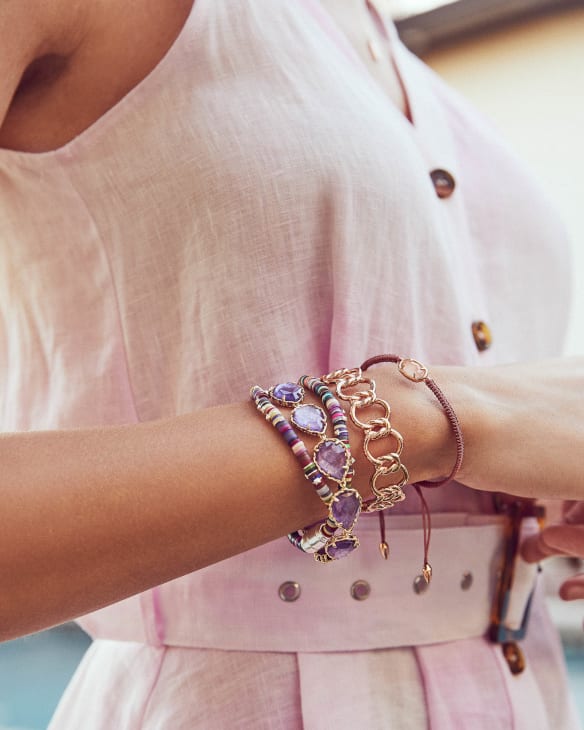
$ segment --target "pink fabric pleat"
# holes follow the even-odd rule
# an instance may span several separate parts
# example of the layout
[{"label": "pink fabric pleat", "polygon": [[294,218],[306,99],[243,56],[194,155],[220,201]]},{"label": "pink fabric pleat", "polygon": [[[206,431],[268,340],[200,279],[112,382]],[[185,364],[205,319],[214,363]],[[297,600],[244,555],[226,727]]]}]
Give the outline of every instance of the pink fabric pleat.
[{"label": "pink fabric pleat", "polygon": [[[430,720],[429,730],[511,730],[515,729],[511,706],[505,684],[492,646],[481,638],[463,641],[420,647],[415,650],[424,684]],[[536,724],[534,730],[540,726]]]}]

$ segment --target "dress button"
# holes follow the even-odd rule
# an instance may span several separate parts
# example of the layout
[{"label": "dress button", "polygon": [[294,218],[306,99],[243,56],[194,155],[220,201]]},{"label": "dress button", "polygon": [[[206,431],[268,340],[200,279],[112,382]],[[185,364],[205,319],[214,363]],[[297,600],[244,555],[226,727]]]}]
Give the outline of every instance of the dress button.
[{"label": "dress button", "polygon": [[280,599],[286,602],[294,602],[300,597],[301,591],[300,585],[294,581],[286,581],[279,586],[278,592]]},{"label": "dress button", "polygon": [[505,660],[506,660],[510,670],[513,675],[521,674],[524,671],[526,664],[524,655],[521,649],[516,642],[512,641],[502,643],[502,649]]},{"label": "dress button", "polygon": [[452,175],[447,171],[443,169],[435,169],[430,174],[436,193],[439,198],[447,198],[451,196],[455,187],[455,181]]},{"label": "dress button", "polygon": [[461,589],[466,591],[470,589],[472,585],[473,581],[473,576],[471,572],[465,572],[461,579],[460,585]]},{"label": "dress button", "polygon": [[486,323],[482,321],[474,321],[471,326],[473,335],[477,349],[481,352],[489,349],[492,343],[492,334],[490,329]]},{"label": "dress button", "polygon": [[362,601],[367,599],[371,593],[371,589],[370,585],[367,581],[363,580],[357,580],[352,584],[350,589],[351,595],[355,600]]}]

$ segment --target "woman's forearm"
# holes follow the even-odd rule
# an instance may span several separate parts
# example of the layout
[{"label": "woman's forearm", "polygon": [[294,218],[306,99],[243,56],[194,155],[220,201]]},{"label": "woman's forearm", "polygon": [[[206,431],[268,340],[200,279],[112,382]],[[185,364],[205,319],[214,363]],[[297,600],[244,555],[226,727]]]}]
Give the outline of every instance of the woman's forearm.
[{"label": "woman's forearm", "polygon": [[[85,429],[4,434],[0,436],[0,495],[4,518],[0,538],[0,638],[6,639],[59,623],[269,541],[323,517],[325,509],[279,435],[248,402],[203,410],[179,417],[133,425]],[[415,479],[435,475],[437,457],[428,455],[429,429],[448,446],[448,433],[440,412],[425,413],[429,403],[401,384],[389,365],[376,369],[380,392],[388,393],[396,380],[395,396],[412,404],[407,422],[410,435],[410,472]],[[359,451],[360,433],[352,430],[357,467],[356,485],[367,493],[368,467]],[[416,451],[416,441],[425,441],[427,447]]]},{"label": "woman's forearm", "polygon": [[0,461],[3,473],[0,490],[4,521],[0,536],[0,637],[5,639],[58,623],[266,542],[319,517],[323,510],[290,455],[248,403],[206,410],[171,419],[134,425],[76,430],[4,434],[0,439]]},{"label": "woman's forearm", "polygon": [[[0,495],[4,516],[0,539],[0,638],[6,639],[59,623],[269,541],[324,517],[324,508],[280,437],[248,401],[143,424],[87,429],[6,434],[0,435]],[[584,382],[581,361],[571,360],[558,375],[556,365],[505,366],[491,369],[440,367],[431,371],[459,413],[467,446],[462,481],[475,488],[508,491],[522,496],[582,497],[581,455],[584,444],[582,386]],[[392,423],[405,437],[403,459],[413,481],[446,475],[456,453],[447,420],[431,394],[421,385],[405,381],[391,364],[371,369],[379,395],[392,403]],[[355,485],[366,495],[370,466],[361,453],[362,433],[351,426],[353,453],[357,459]]]}]

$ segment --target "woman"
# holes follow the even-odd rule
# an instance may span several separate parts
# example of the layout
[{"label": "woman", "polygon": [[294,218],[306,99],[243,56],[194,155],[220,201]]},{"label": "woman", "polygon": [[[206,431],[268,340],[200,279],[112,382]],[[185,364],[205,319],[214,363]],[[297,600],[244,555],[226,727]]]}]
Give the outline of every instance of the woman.
[{"label": "woman", "polygon": [[[380,727],[574,727],[558,641],[537,596],[533,602],[523,672],[513,676],[499,647],[483,637],[490,611],[490,568],[502,545],[501,517],[495,514],[493,492],[579,500],[583,489],[576,456],[583,444],[581,389],[584,373],[581,359],[498,366],[558,355],[567,308],[567,257],[562,228],[527,174],[487,127],[401,46],[372,3],[258,0],[113,3],[57,2],[42,8],[11,0],[2,7],[1,176],[3,371],[3,501],[7,522],[2,538],[3,638],[21,635],[108,606],[79,620],[95,639],[55,714],[51,728]],[[323,510],[288,453],[245,398],[250,387],[357,365],[368,356],[393,350],[441,365],[431,371],[458,411],[467,451],[458,482],[425,493],[433,515],[431,588],[417,595],[411,588],[421,565],[422,532],[414,493],[387,515],[391,560],[379,558],[376,516],[359,519],[360,549],[346,559],[324,567],[294,549],[280,536],[322,518]],[[456,454],[448,422],[429,392],[402,379],[393,364],[371,368],[380,395],[391,402],[393,424],[405,437],[403,457],[413,482],[448,475]],[[355,446],[357,487],[366,495],[370,464]]]}]

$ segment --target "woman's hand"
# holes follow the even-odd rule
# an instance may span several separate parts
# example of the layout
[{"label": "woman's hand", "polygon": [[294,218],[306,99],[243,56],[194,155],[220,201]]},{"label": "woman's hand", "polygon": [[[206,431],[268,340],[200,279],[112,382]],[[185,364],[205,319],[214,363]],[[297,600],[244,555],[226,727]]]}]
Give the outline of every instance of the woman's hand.
[{"label": "woman's hand", "polygon": [[[564,556],[584,558],[584,501],[582,502],[565,502],[563,512],[563,522],[546,527],[543,531],[526,539],[522,546],[522,557],[529,562],[538,562],[548,557],[557,556]],[[565,600],[584,599],[584,572],[564,581],[560,588],[560,596]]]},{"label": "woman's hand", "polygon": [[515,364],[485,368],[436,367],[429,370],[451,402],[461,422],[466,446],[465,459],[458,480],[475,489],[506,492],[518,496],[545,499],[561,499],[584,500],[584,357],[575,357],[524,364]]}]

